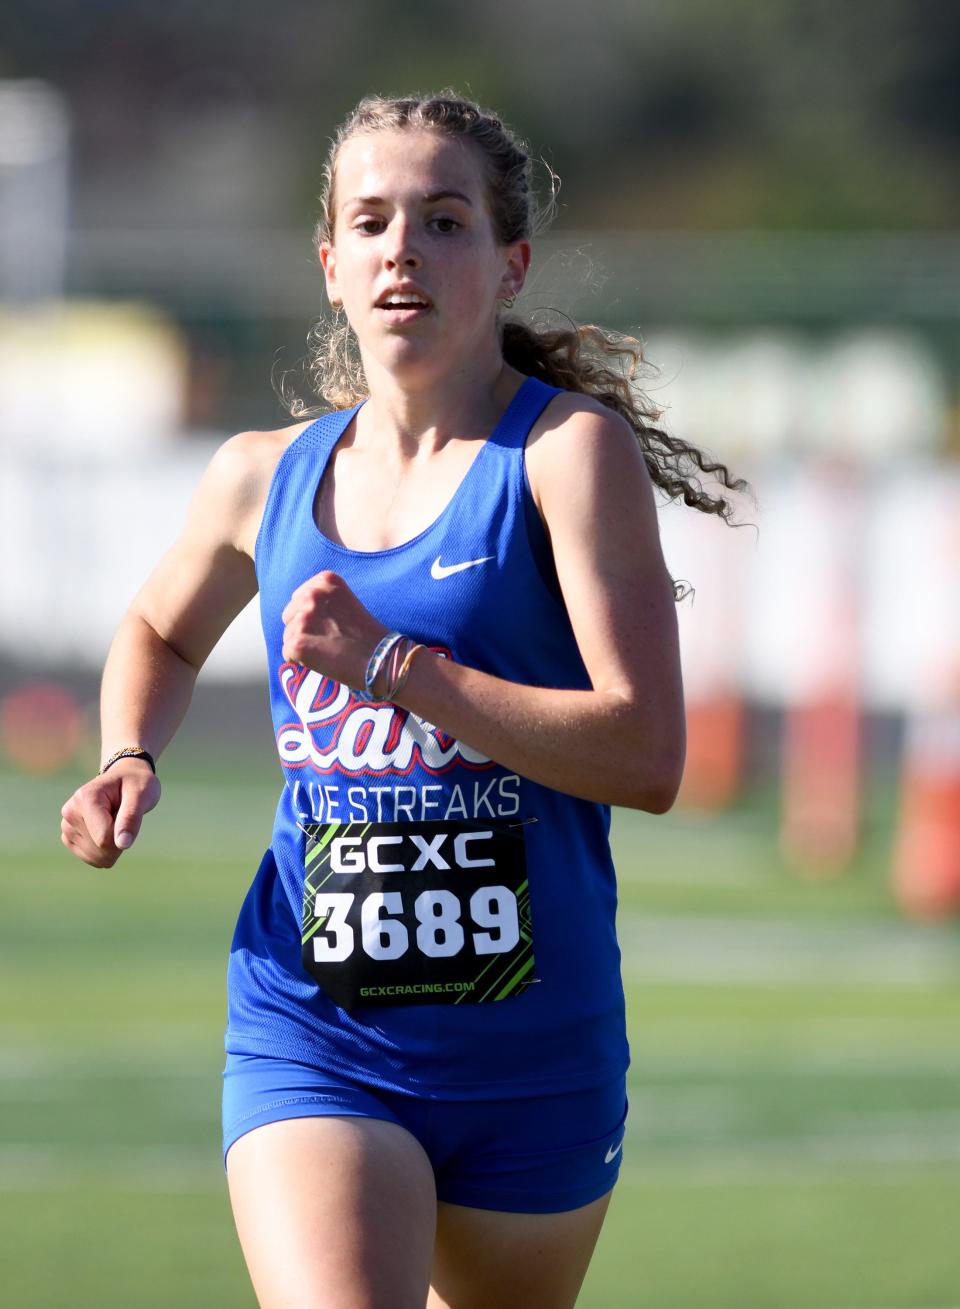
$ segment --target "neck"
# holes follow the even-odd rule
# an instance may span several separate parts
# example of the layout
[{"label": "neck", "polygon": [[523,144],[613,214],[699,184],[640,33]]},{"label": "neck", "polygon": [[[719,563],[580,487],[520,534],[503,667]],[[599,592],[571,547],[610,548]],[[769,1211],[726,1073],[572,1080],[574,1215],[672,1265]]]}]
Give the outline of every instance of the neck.
[{"label": "neck", "polygon": [[452,372],[421,387],[412,387],[372,362],[363,361],[371,398],[361,412],[365,431],[363,443],[401,451],[412,456],[421,451],[441,448],[453,437],[483,437],[488,435],[515,393],[522,379],[515,369],[506,365],[498,351],[480,367],[475,362],[469,370]]}]

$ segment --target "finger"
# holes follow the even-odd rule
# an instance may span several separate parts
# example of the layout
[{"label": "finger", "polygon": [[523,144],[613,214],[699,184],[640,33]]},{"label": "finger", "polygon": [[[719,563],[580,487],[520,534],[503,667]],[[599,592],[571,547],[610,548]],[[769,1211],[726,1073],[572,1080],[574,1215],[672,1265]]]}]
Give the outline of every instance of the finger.
[{"label": "finger", "polygon": [[78,829],[64,822],[61,826],[61,842],[74,856],[91,866],[99,868],[107,868],[112,866],[119,856],[120,851],[105,851],[95,845],[85,831]]},{"label": "finger", "polygon": [[93,843],[101,849],[113,848],[114,817],[116,802],[116,792],[112,792],[100,787],[96,787],[81,793],[82,808],[81,813],[82,821]]},{"label": "finger", "polygon": [[129,849],[139,833],[145,809],[142,804],[143,794],[131,794],[129,788],[127,788],[115,821],[112,834],[113,842],[119,850]]},{"label": "finger", "polygon": [[311,589],[299,595],[295,594],[289,602],[281,617],[285,623],[296,622],[304,623],[325,612],[325,598]]},{"label": "finger", "polygon": [[61,829],[61,842],[70,852],[85,862],[89,863],[94,860],[99,861],[103,856],[103,852],[98,850],[87,837],[72,829]]},{"label": "finger", "polygon": [[281,615],[283,623],[289,623],[298,619],[302,622],[320,612],[322,596],[318,595],[311,582],[298,590],[291,598]]},{"label": "finger", "polygon": [[302,608],[306,608],[312,611],[321,597],[331,593],[339,587],[347,587],[341,576],[327,569],[315,575],[299,585],[294,591],[281,617],[284,622],[290,621],[288,615],[292,615]]},{"label": "finger", "polygon": [[65,845],[86,862],[102,867],[104,852],[110,854],[110,862],[114,862],[117,854],[113,840],[113,800],[109,785],[104,794],[104,786],[99,778],[78,789],[61,808],[61,834]]},{"label": "finger", "polygon": [[155,774],[138,767],[136,771],[123,777],[119,802],[113,832],[113,840],[119,850],[129,849],[139,833],[144,816],[158,805],[161,793],[160,783]]},{"label": "finger", "polygon": [[282,647],[282,653],[285,660],[295,663],[302,663],[307,652],[307,646],[302,632],[299,627],[295,630],[287,630],[284,635]]},{"label": "finger", "polygon": [[85,834],[85,830],[82,825],[66,817],[62,817],[60,826],[62,835],[70,835],[77,838]]},{"label": "finger", "polygon": [[308,615],[303,610],[297,610],[285,624],[283,640],[288,645],[298,644],[302,647],[312,639],[323,635],[329,630],[329,624],[322,620],[316,620],[311,623]]},{"label": "finger", "polygon": [[70,796],[61,808],[61,816],[78,827],[85,828],[84,813],[87,806],[87,786],[81,786]]}]

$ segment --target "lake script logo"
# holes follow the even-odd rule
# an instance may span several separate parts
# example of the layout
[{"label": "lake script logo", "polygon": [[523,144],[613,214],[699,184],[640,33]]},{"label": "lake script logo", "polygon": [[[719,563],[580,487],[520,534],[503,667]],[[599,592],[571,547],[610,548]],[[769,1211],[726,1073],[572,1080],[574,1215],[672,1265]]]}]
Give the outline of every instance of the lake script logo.
[{"label": "lake script logo", "polygon": [[276,738],[281,764],[291,768],[310,766],[322,772],[336,771],[357,775],[375,773],[409,774],[418,764],[435,773],[443,773],[461,763],[477,769],[494,767],[493,761],[415,715],[389,704],[377,705],[361,699],[347,687],[299,664],[286,663],[278,669],[280,683],[296,719],[278,729]]}]

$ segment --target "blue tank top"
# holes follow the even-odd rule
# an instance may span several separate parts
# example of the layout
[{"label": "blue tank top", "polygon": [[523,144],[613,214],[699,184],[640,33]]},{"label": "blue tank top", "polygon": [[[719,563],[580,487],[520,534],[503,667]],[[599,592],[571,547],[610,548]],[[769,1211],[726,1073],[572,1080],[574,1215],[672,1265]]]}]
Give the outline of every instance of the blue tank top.
[{"label": "blue tank top", "polygon": [[[608,840],[610,810],[520,776],[393,705],[373,705],[353,690],[283,658],[281,614],[295,588],[323,569],[339,573],[378,620],[456,661],[518,683],[585,690],[590,684],[559,592],[550,547],[527,483],[523,451],[529,430],[558,390],[527,377],[441,515],[415,538],[390,549],[358,553],[326,538],[314,523],[314,500],[330,454],[359,407],[323,416],[305,429],[281,456],[269,492],[255,552],[274,729],[284,780],[272,840],[240,913],[230,958],[227,1050],[236,1053],[263,1053],[319,1065],[385,1089],[444,1099],[486,1099],[591,1087],[619,1075],[628,1063],[619,952],[615,934],[616,887]],[[435,824],[431,832],[476,824],[523,825],[535,965],[507,997],[492,1003],[393,1003],[388,1006],[340,1008],[305,969],[301,956],[307,833],[326,823],[329,830],[367,831],[370,824]]]}]

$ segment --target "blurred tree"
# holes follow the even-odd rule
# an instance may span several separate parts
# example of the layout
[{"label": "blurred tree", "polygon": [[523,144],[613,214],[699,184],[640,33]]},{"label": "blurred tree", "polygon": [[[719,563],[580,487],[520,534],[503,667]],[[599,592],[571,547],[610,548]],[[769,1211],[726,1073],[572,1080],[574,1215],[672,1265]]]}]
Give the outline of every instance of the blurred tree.
[{"label": "blurred tree", "polygon": [[[100,222],[114,187],[159,219],[173,191],[188,208],[193,189],[176,169],[176,143],[195,136],[194,171],[232,170],[236,176],[221,195],[235,222],[300,222],[316,196],[327,134],[364,91],[430,89],[452,83],[501,109],[559,168],[576,225],[648,227],[953,227],[960,197],[953,164],[960,130],[960,9],[945,0],[723,0],[597,0],[588,8],[555,0],[489,0],[484,6],[452,6],[439,0],[352,0],[277,0],[267,8],[250,0],[169,0],[162,6],[137,0],[12,0],[0,21],[0,75],[47,78],[66,92],[74,111],[79,217]],[[232,133],[251,141],[247,151],[227,145]]]}]

